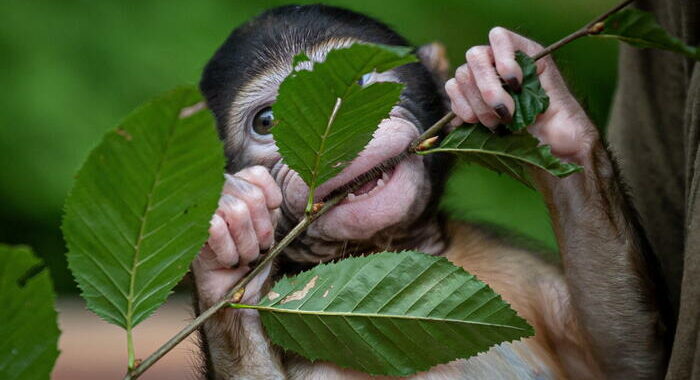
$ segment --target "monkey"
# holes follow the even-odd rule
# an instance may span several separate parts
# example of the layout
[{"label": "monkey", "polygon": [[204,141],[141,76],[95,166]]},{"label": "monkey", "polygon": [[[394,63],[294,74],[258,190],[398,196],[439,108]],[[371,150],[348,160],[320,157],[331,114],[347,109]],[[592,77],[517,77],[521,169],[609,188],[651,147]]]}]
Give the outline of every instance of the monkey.
[{"label": "monkey", "polygon": [[[543,379],[658,378],[663,371],[665,323],[644,235],[629,204],[612,160],[594,125],[568,89],[551,56],[537,61],[537,72],[551,104],[528,130],[558,158],[581,165],[583,171],[562,179],[530,168],[530,175],[547,202],[561,255],[561,266],[552,265],[531,251],[517,247],[482,226],[450,220],[438,211],[438,203],[452,160],[445,155],[404,155],[411,141],[451,109],[457,116],[452,125],[478,122],[493,130],[512,119],[515,104],[503,85],[518,91],[522,84],[522,72],[513,55],[519,50],[531,56],[543,49],[537,42],[498,26],[488,33],[489,44],[467,49],[466,58],[450,79],[444,46],[434,42],[414,49],[419,61],[381,73],[366,73],[359,85],[391,80],[405,85],[399,102],[379,125],[368,145],[348,166],[317,189],[316,200],[351,185],[362,186],[313,224],[285,250],[276,264],[269,265],[246,286],[242,302],[257,302],[276,277],[305,270],[319,263],[386,250],[414,250],[445,257],[488,284],[536,329],[535,336],[512,343],[502,343],[475,357],[443,363],[410,379]],[[195,287],[195,314],[221,299],[227,290],[248,273],[263,251],[289,231],[303,215],[309,187],[281,160],[270,131],[274,124],[272,108],[280,83],[292,72],[292,57],[303,51],[313,62],[322,62],[328,51],[361,42],[411,47],[407,40],[381,21],[346,9],[322,5],[291,5],[270,9],[233,30],[204,68],[199,88],[215,118],[227,158],[225,185],[209,230],[209,238],[192,265]],[[326,362],[312,362],[273,345],[265,334],[256,311],[224,309],[204,323],[200,331],[204,377],[216,379],[363,379],[371,376]],[[367,179],[366,172],[382,173]]]}]

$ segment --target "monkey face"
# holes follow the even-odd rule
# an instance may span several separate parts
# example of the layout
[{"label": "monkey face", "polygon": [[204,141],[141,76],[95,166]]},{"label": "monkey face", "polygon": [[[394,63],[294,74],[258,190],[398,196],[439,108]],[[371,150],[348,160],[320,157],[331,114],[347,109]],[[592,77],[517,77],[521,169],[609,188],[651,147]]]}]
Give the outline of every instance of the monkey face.
[{"label": "monkey face", "polygon": [[[215,114],[229,161],[228,170],[234,172],[253,165],[262,165],[270,169],[284,195],[282,229],[289,229],[303,214],[309,189],[298,174],[287,167],[278,152],[269,130],[275,117],[271,110],[280,84],[293,70],[308,69],[312,63],[304,62],[294,69],[291,65],[294,55],[303,51],[313,62],[322,62],[330,50],[361,42],[406,45],[406,41],[381,23],[350,11],[318,5],[314,6],[277,8],[267,12],[236,30],[207,65],[201,85],[208,104]],[[435,158],[405,154],[410,143],[428,126],[438,119],[444,111],[443,103],[431,74],[423,64],[413,63],[382,73],[367,73],[362,79],[362,85],[384,81],[402,82],[406,85],[400,102],[380,124],[369,144],[340,174],[317,188],[315,201],[321,201],[335,191],[355,184],[362,185],[339,205],[317,220],[307,231],[303,240],[317,246],[314,242],[323,242],[324,252],[314,252],[308,260],[318,262],[319,255],[332,256],[337,250],[327,248],[334,242],[366,242],[382,234],[395,233],[415,225],[441,190],[444,165],[436,165]],[[369,181],[366,173],[380,174]]]}]

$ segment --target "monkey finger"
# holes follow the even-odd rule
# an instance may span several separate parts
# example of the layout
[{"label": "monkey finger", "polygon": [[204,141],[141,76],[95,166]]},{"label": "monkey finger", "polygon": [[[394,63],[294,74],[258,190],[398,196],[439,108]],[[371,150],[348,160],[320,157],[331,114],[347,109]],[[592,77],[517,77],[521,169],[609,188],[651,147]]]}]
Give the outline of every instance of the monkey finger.
[{"label": "monkey finger", "polygon": [[476,123],[478,120],[475,114],[471,108],[466,98],[459,88],[459,86],[455,78],[452,78],[445,83],[445,90],[451,102],[451,110],[462,120],[469,123]]},{"label": "monkey finger", "polygon": [[[519,50],[532,57],[541,52],[544,48],[538,43],[518,34],[503,28],[495,28],[495,39],[491,42],[493,46],[498,70],[498,61],[503,58],[507,63],[510,55],[514,57],[515,51]],[[551,56],[546,56],[536,61],[537,71],[543,87],[547,92],[565,88],[565,84]],[[493,35],[490,33],[490,40]],[[502,42],[507,39],[507,43]],[[506,73],[501,75],[508,75]],[[568,92],[568,90],[563,91]]]},{"label": "monkey finger", "polygon": [[192,264],[194,269],[196,267],[200,272],[204,272],[219,269],[221,268],[221,264],[217,259],[216,255],[207,242],[205,244],[200,251],[196,257]]},{"label": "monkey finger", "polygon": [[494,66],[494,57],[491,47],[487,46],[476,46],[469,49],[466,54],[468,62],[468,66],[471,70],[474,81],[485,104],[493,110],[498,115],[501,123],[506,124],[511,122],[515,106],[513,99],[505,90],[502,85],[498,74]]},{"label": "monkey finger", "polygon": [[464,124],[464,122],[460,117],[456,116],[449,122],[446,132],[448,133],[452,132],[455,129],[463,124]]},{"label": "monkey finger", "polygon": [[276,228],[278,223],[282,216],[282,213],[280,208],[274,208],[276,209],[269,210],[270,219],[272,223],[273,228],[273,232]]},{"label": "monkey finger", "polygon": [[458,68],[455,75],[460,90],[467,100],[471,108],[476,115],[479,122],[490,128],[494,128],[502,121],[496,113],[492,107],[488,106],[481,96],[481,92],[477,85],[473,74],[469,65],[465,64]]},{"label": "monkey finger", "polygon": [[224,188],[224,194],[234,197],[243,201],[246,205],[250,214],[260,248],[268,248],[272,243],[274,231],[268,208],[265,200],[265,196],[261,188],[241,178],[235,176],[228,180]]},{"label": "monkey finger", "polygon": [[259,245],[250,212],[246,203],[239,199],[227,194],[225,194],[221,199],[218,213],[222,216],[228,225],[230,233],[233,238],[239,257],[239,265],[244,266],[256,259],[259,255]]},{"label": "monkey finger", "polygon": [[236,177],[241,178],[259,187],[264,192],[266,204],[269,209],[273,209],[279,207],[282,202],[282,195],[281,190],[268,170],[264,167],[259,165],[246,168],[233,175]]},{"label": "monkey finger", "polygon": [[500,76],[509,87],[516,92],[520,92],[523,79],[523,72],[519,65],[515,59],[515,52],[516,50],[510,37],[511,32],[505,28],[499,27],[494,27],[489,33],[489,41],[493,53],[496,70]]},{"label": "monkey finger", "polygon": [[209,230],[209,237],[207,244],[215,256],[217,261],[221,267],[228,268],[232,267],[238,264],[239,259],[235,244],[232,238],[226,222],[221,216],[215,214],[212,218],[211,224]]}]

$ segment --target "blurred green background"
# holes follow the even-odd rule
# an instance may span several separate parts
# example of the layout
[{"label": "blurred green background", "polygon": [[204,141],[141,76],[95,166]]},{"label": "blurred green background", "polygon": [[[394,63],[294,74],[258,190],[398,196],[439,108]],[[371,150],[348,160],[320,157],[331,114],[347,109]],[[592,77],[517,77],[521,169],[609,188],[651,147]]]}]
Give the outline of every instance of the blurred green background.
[{"label": "blurred green background", "polygon": [[[288,3],[281,1],[195,1],[187,0],[149,1],[3,0],[0,5],[0,160],[2,167],[0,174],[0,242],[31,245],[48,262],[58,290],[65,293],[76,291],[65,265],[64,248],[59,227],[63,200],[82,161],[104,132],[113,127],[131,110],[149,98],[183,83],[196,83],[206,61],[236,25],[267,8]],[[536,0],[453,0],[430,1],[408,0],[343,0],[326,3],[346,7],[380,18],[418,45],[437,40],[446,44],[454,68],[462,63],[468,46],[485,43],[490,27],[501,25],[548,44],[569,33],[612,5],[609,0],[575,0],[564,2]],[[456,168],[450,181],[442,206],[455,217],[491,224],[527,243],[550,252],[556,251],[550,224],[540,196],[507,178],[470,166]],[[615,82],[616,44],[611,41],[585,39],[556,52],[556,58],[573,91],[585,105],[596,125],[605,126]]]}]

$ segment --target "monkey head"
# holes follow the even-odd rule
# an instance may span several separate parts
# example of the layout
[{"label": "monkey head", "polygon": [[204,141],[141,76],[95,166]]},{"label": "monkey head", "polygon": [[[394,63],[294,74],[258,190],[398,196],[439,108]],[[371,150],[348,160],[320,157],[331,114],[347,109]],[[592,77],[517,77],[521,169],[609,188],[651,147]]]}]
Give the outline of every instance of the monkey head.
[{"label": "monkey head", "polygon": [[[448,70],[443,49],[434,43],[416,50],[421,62],[408,64],[383,73],[368,73],[361,79],[361,85],[377,81],[394,81],[406,84],[400,101],[380,124],[368,146],[338,175],[320,186],[316,192],[316,201],[321,201],[335,191],[362,181],[366,182],[339,205],[317,220],[286,253],[298,262],[320,262],[354,250],[418,247],[417,240],[436,235],[435,231],[420,233],[436,221],[436,201],[441,192],[447,165],[443,158],[403,154],[414,139],[443,115],[447,109],[441,87]],[[284,196],[279,233],[286,233],[303,214],[309,189],[298,174],[287,167],[278,153],[270,131],[274,118],[271,108],[280,84],[293,69],[292,60],[297,53],[304,52],[312,61],[321,62],[330,50],[361,42],[403,46],[409,46],[407,41],[383,23],[352,11],[321,5],[286,6],[269,10],[234,30],[206,66],[200,85],[208,105],[216,117],[220,135],[224,142],[228,161],[227,171],[234,172],[253,165],[261,165],[269,168]]]}]

